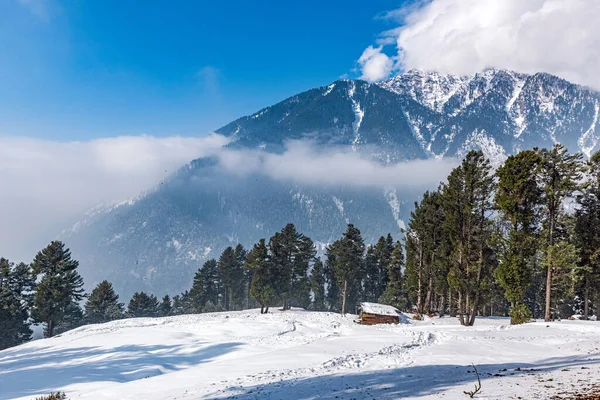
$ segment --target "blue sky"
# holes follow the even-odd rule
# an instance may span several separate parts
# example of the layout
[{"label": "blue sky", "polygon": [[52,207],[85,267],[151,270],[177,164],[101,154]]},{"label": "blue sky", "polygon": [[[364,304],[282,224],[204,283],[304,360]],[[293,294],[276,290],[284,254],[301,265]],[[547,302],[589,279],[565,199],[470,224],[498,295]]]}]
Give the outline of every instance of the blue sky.
[{"label": "blue sky", "polygon": [[360,73],[352,71],[363,50],[374,42],[380,32],[394,27],[394,22],[374,17],[399,6],[403,2],[383,0],[365,2],[308,0],[300,1],[148,1],[3,0],[0,6],[0,135],[16,135],[58,140],[85,140],[99,137],[146,134],[158,136],[180,135],[189,136],[203,135],[235,119],[309,88],[325,85],[345,74],[355,78]]}]

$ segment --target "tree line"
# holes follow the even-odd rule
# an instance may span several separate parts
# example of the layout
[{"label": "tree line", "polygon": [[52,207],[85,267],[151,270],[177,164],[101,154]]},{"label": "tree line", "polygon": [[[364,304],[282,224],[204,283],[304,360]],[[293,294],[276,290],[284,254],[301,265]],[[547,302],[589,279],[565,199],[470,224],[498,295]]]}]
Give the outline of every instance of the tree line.
[{"label": "tree line", "polygon": [[30,322],[44,323],[46,338],[86,323],[100,323],[122,318],[163,316],[256,308],[267,314],[270,307],[280,306],[285,310],[296,307],[318,311],[349,312],[360,301],[381,302],[415,314],[416,318],[432,314],[457,316],[464,326],[474,325],[476,315],[509,315],[513,324],[527,322],[533,317],[548,320],[577,313],[586,319],[596,310],[600,285],[600,152],[584,162],[581,154],[569,154],[562,145],[550,149],[527,150],[510,157],[495,172],[481,151],[470,151],[437,190],[425,192],[411,213],[402,242],[387,234],[371,245],[366,245],[358,228],[350,223],[341,238],[328,245],[322,257],[318,256],[314,242],[290,223],[267,240],[262,238],[249,251],[241,245],[226,248],[218,259],[210,259],[195,273],[190,289],[171,298],[167,295],[160,300],[152,294],[136,292],[125,308],[109,281],[99,283],[88,296],[84,292],[82,279],[77,272],[78,263],[62,242],[54,241],[38,253],[31,264],[15,264],[0,258],[0,331],[5,332],[0,340],[0,349],[22,343],[31,337]]}]

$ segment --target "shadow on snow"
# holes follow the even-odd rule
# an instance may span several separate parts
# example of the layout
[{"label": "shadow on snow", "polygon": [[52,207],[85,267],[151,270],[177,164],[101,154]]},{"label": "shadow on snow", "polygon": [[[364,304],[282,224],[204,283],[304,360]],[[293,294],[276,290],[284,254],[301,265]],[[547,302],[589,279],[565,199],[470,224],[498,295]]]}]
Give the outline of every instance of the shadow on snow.
[{"label": "shadow on snow", "polygon": [[[477,380],[471,365],[431,365],[429,366],[412,366],[375,371],[352,373],[343,373],[305,378],[295,378],[252,386],[231,386],[227,390],[212,394],[209,399],[236,399],[240,400],[261,399],[283,400],[290,399],[348,400],[355,399],[398,399],[406,397],[418,397],[443,393],[450,388],[458,386],[459,391],[472,390]],[[580,368],[588,364],[597,363],[599,354],[582,357],[564,357],[550,358],[536,364],[514,363],[476,365],[482,381],[482,395],[485,395],[486,383],[503,376],[537,374],[568,368]],[[276,378],[278,371],[274,371],[272,378]]]},{"label": "shadow on snow", "polygon": [[188,345],[151,345],[147,346],[129,345],[112,348],[90,347],[81,347],[47,351],[35,348],[10,350],[0,353],[0,399],[8,399],[30,395],[43,394],[71,384],[106,381],[119,382],[127,382],[183,369],[189,366],[200,364],[230,352],[242,344],[234,342],[211,345],[190,351]]}]

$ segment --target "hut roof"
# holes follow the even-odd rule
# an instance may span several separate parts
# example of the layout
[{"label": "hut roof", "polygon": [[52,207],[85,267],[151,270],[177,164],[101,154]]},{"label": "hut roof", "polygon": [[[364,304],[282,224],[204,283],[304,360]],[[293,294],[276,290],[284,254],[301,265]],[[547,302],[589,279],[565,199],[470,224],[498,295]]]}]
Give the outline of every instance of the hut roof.
[{"label": "hut roof", "polygon": [[375,303],[364,302],[360,304],[362,312],[370,314],[390,316],[399,316],[399,310],[392,306]]}]

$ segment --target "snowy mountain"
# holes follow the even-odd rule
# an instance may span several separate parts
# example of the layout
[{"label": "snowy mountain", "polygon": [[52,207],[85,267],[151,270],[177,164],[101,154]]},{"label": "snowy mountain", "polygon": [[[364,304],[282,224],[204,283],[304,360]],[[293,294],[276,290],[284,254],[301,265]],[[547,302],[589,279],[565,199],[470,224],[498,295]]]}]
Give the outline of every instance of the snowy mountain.
[{"label": "snowy mountain", "polygon": [[245,400],[278,399],[370,400],[375,399],[467,399],[463,391],[472,391],[477,381],[471,362],[476,366],[482,382],[481,399],[584,399],[583,393],[597,392],[597,378],[600,371],[600,359],[596,350],[600,344],[600,327],[593,321],[540,322],[513,326],[505,318],[478,318],[474,327],[459,326],[457,318],[437,318],[397,325],[364,326],[354,323],[355,316],[294,310],[261,315],[258,309],[238,312],[197,314],[163,318],[134,318],[81,327],[49,339],[37,340],[0,352],[0,400],[28,400],[60,390],[65,392],[69,399],[148,399],[232,399]]},{"label": "snowy mountain", "polygon": [[[280,154],[289,140],[309,140],[318,147],[345,148],[363,157],[387,165],[408,160],[459,157],[472,149],[482,149],[495,164],[520,149],[551,146],[559,141],[573,151],[581,151],[587,155],[598,149],[600,94],[546,73],[527,75],[509,71],[489,69],[475,75],[462,77],[419,71],[411,71],[375,85],[359,80],[343,80],[304,92],[226,125],[216,132],[231,138],[228,149],[249,150]],[[207,258],[218,257],[224,247],[239,242],[249,247],[263,236],[267,238],[291,221],[323,247],[340,236],[348,222],[357,224],[367,242],[389,232],[398,237],[420,190],[409,190],[386,185],[380,188],[322,187],[275,180],[260,174],[231,175],[222,170],[217,157],[193,160],[156,188],[132,201],[91,214],[62,235],[81,263],[82,274],[89,287],[104,279],[110,279],[122,295],[127,296],[137,290],[174,294],[189,287],[194,273]]]}]

